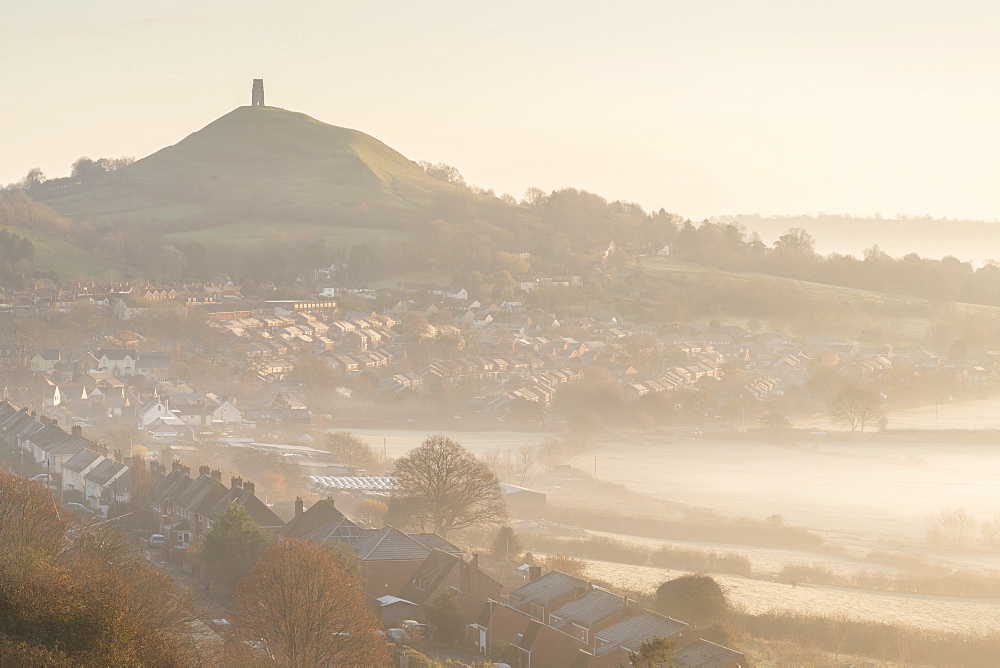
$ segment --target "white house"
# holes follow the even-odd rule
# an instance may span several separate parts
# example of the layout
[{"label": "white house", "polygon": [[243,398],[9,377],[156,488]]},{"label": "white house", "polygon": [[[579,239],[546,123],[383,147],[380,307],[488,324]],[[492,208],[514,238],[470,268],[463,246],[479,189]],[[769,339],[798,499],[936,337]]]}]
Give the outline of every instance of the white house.
[{"label": "white house", "polygon": [[144,430],[150,425],[158,420],[162,420],[166,421],[173,420],[179,420],[169,409],[167,403],[158,400],[154,400],[141,407],[137,412],[137,421],[139,429]]},{"label": "white house", "polygon": [[105,349],[97,351],[95,355],[99,362],[98,371],[104,371],[112,373],[116,377],[136,375],[136,364],[138,356],[134,350],[122,349]]}]

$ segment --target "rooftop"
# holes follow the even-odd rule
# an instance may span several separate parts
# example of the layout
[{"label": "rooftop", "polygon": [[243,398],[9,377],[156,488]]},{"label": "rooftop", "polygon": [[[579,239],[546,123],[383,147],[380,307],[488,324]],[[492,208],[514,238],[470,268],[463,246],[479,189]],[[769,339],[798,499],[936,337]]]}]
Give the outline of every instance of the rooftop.
[{"label": "rooftop", "polygon": [[511,592],[509,598],[512,607],[516,607],[525,603],[532,603],[543,606],[556,599],[571,593],[579,587],[587,587],[587,581],[558,571],[551,571],[539,578]]}]

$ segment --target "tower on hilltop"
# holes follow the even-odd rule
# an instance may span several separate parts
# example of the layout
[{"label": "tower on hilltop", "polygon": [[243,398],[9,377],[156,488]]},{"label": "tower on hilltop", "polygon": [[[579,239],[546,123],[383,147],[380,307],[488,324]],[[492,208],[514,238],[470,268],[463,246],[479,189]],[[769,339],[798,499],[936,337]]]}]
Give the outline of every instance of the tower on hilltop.
[{"label": "tower on hilltop", "polygon": [[265,106],[264,101],[264,96],[263,79],[254,79],[253,82],[251,106]]}]

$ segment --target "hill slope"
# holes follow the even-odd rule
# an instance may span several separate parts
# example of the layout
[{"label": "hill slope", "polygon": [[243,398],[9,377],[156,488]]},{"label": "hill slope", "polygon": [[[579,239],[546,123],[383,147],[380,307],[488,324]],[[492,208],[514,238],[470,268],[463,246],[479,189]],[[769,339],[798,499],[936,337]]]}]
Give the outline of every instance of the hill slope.
[{"label": "hill slope", "polygon": [[97,223],[122,221],[167,223],[170,230],[199,228],[251,219],[277,222],[291,221],[339,225],[401,225],[432,216],[429,210],[442,198],[483,199],[461,188],[433,179],[409,159],[378,140],[359,131],[326,124],[304,114],[270,107],[240,107],[180,141],[97,181],[40,194],[60,214],[74,218],[87,218]]}]

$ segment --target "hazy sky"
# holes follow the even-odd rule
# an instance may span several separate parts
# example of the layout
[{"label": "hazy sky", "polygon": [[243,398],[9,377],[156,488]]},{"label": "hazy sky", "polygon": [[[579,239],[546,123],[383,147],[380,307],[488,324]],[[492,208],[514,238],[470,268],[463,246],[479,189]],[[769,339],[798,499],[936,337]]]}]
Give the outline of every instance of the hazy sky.
[{"label": "hazy sky", "polygon": [[415,160],[443,161],[458,167],[469,182],[520,196],[529,185],[550,189],[573,186],[698,218],[729,213],[879,212],[986,218],[1000,218],[1000,10],[989,2],[690,0],[391,2],[184,0],[51,0],[45,3],[6,3],[0,15],[0,55],[5,62],[0,109],[0,182],[15,181],[36,165],[50,176],[65,175],[77,156],[145,155],[179,140],[249,99],[252,78],[264,77],[268,103],[372,134]]}]

